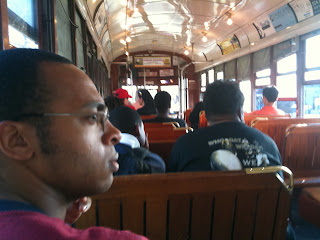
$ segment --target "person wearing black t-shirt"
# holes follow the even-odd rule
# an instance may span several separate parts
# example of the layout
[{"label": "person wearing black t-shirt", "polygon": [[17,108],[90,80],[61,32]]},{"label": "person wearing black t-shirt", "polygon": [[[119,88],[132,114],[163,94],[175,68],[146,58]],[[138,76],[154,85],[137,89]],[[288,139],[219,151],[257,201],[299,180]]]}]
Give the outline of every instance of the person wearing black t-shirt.
[{"label": "person wearing black t-shirt", "polygon": [[157,110],[157,115],[156,117],[152,119],[147,119],[143,121],[146,122],[175,122],[179,123],[180,127],[186,127],[187,125],[185,121],[181,119],[175,118],[170,118],[169,116],[171,105],[171,97],[169,93],[165,91],[159,91],[155,96],[154,100],[155,106]]},{"label": "person wearing black t-shirt", "polygon": [[206,90],[204,97],[204,104],[205,112],[209,125],[208,127],[199,129],[183,136],[178,139],[173,148],[168,165],[168,171],[172,172],[187,171],[231,170],[239,170],[245,168],[258,167],[272,165],[281,165],[281,159],[279,151],[275,143],[270,137],[255,129],[249,127],[243,123],[243,108],[244,97],[237,84],[233,82],[224,82],[218,81],[209,85]]}]

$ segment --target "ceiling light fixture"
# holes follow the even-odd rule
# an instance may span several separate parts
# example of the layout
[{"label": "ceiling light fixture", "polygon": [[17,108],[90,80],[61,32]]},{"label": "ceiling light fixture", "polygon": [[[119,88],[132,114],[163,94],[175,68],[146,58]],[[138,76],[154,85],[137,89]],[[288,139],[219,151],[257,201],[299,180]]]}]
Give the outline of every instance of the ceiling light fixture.
[{"label": "ceiling light fixture", "polygon": [[126,6],[127,6],[127,0],[121,0],[121,5]]},{"label": "ceiling light fixture", "polygon": [[131,42],[131,37],[129,36],[126,37],[126,42]]},{"label": "ceiling light fixture", "polygon": [[205,29],[208,30],[209,28],[209,23],[208,22],[204,22]]},{"label": "ceiling light fixture", "polygon": [[126,41],[122,39],[120,39],[120,43],[124,45],[126,45]]},{"label": "ceiling light fixture", "polygon": [[189,55],[189,51],[186,49],[184,52],[185,55]]},{"label": "ceiling light fixture", "polygon": [[125,56],[129,56],[129,52],[127,50],[125,54],[127,55]]},{"label": "ceiling light fixture", "polygon": [[202,32],[203,35],[202,40],[203,42],[207,42],[207,40],[208,40],[206,36],[208,34],[204,32]]},{"label": "ceiling light fixture", "polygon": [[233,23],[232,19],[231,18],[231,13],[227,12],[226,15],[228,18],[227,23],[228,25],[232,25]]}]

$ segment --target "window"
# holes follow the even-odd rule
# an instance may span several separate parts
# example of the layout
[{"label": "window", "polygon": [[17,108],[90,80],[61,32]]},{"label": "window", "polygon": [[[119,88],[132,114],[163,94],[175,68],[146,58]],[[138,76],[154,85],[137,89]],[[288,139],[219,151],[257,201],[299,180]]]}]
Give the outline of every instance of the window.
[{"label": "window", "polygon": [[201,76],[201,92],[205,92],[206,88],[206,73],[202,73]]},{"label": "window", "polygon": [[38,27],[37,4],[37,0],[27,0],[23,1],[17,0],[7,0],[8,12],[9,24],[8,28],[9,36],[9,43],[15,47],[20,48],[38,48],[38,42],[39,44],[38,35]]},{"label": "window", "polygon": [[214,82],[214,69],[210,69],[208,72],[209,78],[209,84]]},{"label": "window", "polygon": [[85,70],[85,66],[84,47],[84,32],[82,22],[83,20],[77,10],[76,13],[75,17],[76,21],[76,25],[78,26],[76,29],[77,50],[77,64],[80,69]]},{"label": "window", "polygon": [[263,88],[259,88],[255,90],[255,102],[256,108],[254,109],[258,110],[262,109],[263,105],[264,107],[263,100],[263,96],[262,91],[263,93]]},{"label": "window", "polygon": [[320,48],[319,43],[320,39],[320,35],[316,35],[318,36],[311,37],[307,39],[306,40],[306,49],[305,60],[306,66],[305,77],[305,81],[320,80],[320,63],[319,59],[320,53]]},{"label": "window", "polygon": [[217,72],[217,80],[222,81],[224,80],[224,74],[222,70],[221,72]]},{"label": "window", "polygon": [[244,104],[243,108],[244,112],[251,112],[251,83],[250,79],[248,79],[241,81],[239,84],[240,89],[245,97]]},{"label": "window", "polygon": [[293,54],[289,56],[282,59],[277,62],[277,70],[278,74],[282,74],[291,72],[295,72],[297,68],[297,63],[296,54]]},{"label": "window", "polygon": [[270,68],[256,72],[256,80],[255,85],[258,86],[265,86],[270,85],[271,82],[270,77],[271,72]]},{"label": "window", "polygon": [[178,85],[171,85],[169,86],[161,86],[160,89],[162,91],[167,91],[171,96],[171,105],[170,112],[179,112],[180,108],[179,90],[179,89]]},{"label": "window", "polygon": [[316,84],[318,85],[305,85],[304,88],[304,116],[311,117],[319,117],[320,113],[320,84]]},{"label": "window", "polygon": [[57,0],[55,1],[56,9],[57,28],[58,50],[58,54],[65,57],[71,61],[73,61],[72,49],[71,32],[71,24],[69,20],[70,13],[69,2],[70,1],[63,1]]}]

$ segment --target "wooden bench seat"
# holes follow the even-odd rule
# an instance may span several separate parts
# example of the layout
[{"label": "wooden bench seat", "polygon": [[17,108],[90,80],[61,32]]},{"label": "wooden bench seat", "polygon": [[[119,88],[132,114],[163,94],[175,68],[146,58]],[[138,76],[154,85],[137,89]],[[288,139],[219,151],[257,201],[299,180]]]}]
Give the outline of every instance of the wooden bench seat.
[{"label": "wooden bench seat", "polygon": [[285,137],[282,164],[290,168],[296,178],[306,178],[306,182],[309,177],[320,177],[320,123],[312,123],[308,124],[294,124],[289,126],[286,130],[286,135]]},{"label": "wooden bench seat", "polygon": [[283,159],[283,146],[286,134],[286,128],[292,124],[307,123],[320,123],[320,118],[275,118],[271,119],[265,118],[264,119],[260,118],[252,122],[252,127],[253,127],[268,135],[274,140],[277,145]]},{"label": "wooden bench seat", "polygon": [[93,197],[92,208],[77,221],[76,227],[82,229],[91,226],[105,226],[117,229],[129,230],[147,236],[150,240],[207,239],[254,239],[258,240],[267,239],[285,239],[288,215],[289,216],[291,194],[274,173],[256,174],[248,174],[244,171],[231,171],[227,172],[194,172],[122,176],[115,177],[113,185],[108,192]]}]

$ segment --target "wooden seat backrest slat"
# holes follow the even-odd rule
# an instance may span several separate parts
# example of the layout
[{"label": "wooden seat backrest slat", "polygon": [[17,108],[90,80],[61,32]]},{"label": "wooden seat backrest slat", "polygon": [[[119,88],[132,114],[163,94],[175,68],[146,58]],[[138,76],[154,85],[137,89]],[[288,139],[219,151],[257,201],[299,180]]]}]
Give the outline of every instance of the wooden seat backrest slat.
[{"label": "wooden seat backrest slat", "polygon": [[140,115],[141,119],[143,120],[148,119],[152,119],[156,117],[158,115],[155,114],[153,115]]},{"label": "wooden seat backrest slat", "polygon": [[320,123],[320,118],[274,118],[272,119],[259,119],[255,121],[253,127],[268,135],[274,140],[277,145],[283,159],[283,145],[285,140],[286,128],[292,124],[307,123]]},{"label": "wooden seat backrest slat", "polygon": [[118,229],[128,230],[145,235],[150,239],[160,240],[165,239],[171,240],[182,239],[285,239],[287,220],[289,213],[291,195],[273,173],[246,175],[244,171],[231,171],[229,172],[193,172],[145,175],[118,176],[114,177],[114,183],[108,192],[91,197],[96,208],[92,208],[77,221],[76,227],[81,229],[97,225],[111,227]]},{"label": "wooden seat backrest slat", "polygon": [[270,119],[279,118],[291,118],[290,114],[280,115],[253,115],[249,113],[245,113],[247,114],[244,114],[244,121],[246,125],[251,126],[255,119],[262,119],[266,118]]},{"label": "wooden seat backrest slat", "polygon": [[283,152],[284,154],[283,160],[283,164],[291,169],[295,177],[310,177],[319,176],[320,168],[320,123],[309,123],[307,124],[293,124],[289,126],[286,130],[286,135]]}]

